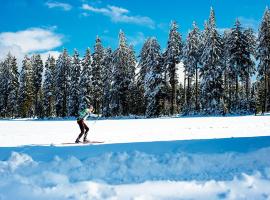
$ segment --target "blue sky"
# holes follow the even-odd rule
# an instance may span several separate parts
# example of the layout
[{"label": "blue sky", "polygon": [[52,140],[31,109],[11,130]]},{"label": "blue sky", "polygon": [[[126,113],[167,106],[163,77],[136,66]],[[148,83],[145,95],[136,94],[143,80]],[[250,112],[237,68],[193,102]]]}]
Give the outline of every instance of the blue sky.
[{"label": "blue sky", "polygon": [[184,38],[191,26],[194,19],[202,30],[204,20],[208,18],[210,7],[213,6],[216,16],[218,29],[222,29],[232,27],[236,18],[239,18],[244,26],[254,28],[256,32],[266,6],[270,6],[270,1],[262,0],[202,0],[192,1],[170,0],[54,0],[0,0],[1,4],[0,9],[0,60],[9,51],[19,57],[28,54],[39,52],[45,56],[49,53],[57,55],[64,47],[72,54],[74,48],[77,48],[82,56],[88,46],[93,50],[93,46],[95,42],[96,35],[100,36],[104,45],[116,48],[118,41],[118,33],[121,28],[125,32],[129,43],[133,43],[138,54],[145,39],[150,36],[156,36],[161,45],[162,49],[165,48],[168,36],[169,26],[171,20],[176,20],[180,27],[180,31]]}]

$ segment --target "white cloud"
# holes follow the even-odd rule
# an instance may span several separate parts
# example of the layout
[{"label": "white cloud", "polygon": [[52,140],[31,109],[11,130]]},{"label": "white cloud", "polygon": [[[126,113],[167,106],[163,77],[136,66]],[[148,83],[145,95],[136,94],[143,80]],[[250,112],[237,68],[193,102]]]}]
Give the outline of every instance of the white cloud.
[{"label": "white cloud", "polygon": [[46,2],[45,5],[49,8],[59,8],[65,10],[63,11],[68,11],[72,9],[72,6],[70,4],[66,3],[56,2],[56,1],[54,2]]},{"label": "white cloud", "polygon": [[57,47],[61,46],[63,42],[62,43],[63,36],[54,32],[53,29],[35,28],[30,28],[28,29],[15,32],[4,32],[0,33],[0,60],[4,58],[7,54],[9,51],[13,55],[17,57],[18,63],[20,63],[23,58],[26,54],[32,54],[38,52],[43,52],[50,51]]},{"label": "white cloud", "polygon": [[91,6],[87,4],[83,4],[82,7],[83,10],[91,11],[92,12],[101,14],[110,18],[112,22],[119,23],[117,22],[130,23],[146,26],[153,28],[155,27],[155,23],[151,18],[144,16],[134,16],[128,15],[130,11],[126,9],[121,7],[113,6],[108,5],[107,7],[103,8],[98,8]]}]

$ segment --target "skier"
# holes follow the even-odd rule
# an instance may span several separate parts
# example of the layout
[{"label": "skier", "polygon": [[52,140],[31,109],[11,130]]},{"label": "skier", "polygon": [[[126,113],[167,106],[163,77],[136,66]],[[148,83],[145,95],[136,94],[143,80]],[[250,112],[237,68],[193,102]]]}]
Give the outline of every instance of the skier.
[{"label": "skier", "polygon": [[81,132],[77,138],[75,142],[75,143],[79,143],[80,142],[80,138],[84,135],[84,137],[83,142],[86,143],[90,141],[87,140],[87,136],[89,129],[89,128],[86,124],[84,120],[86,120],[88,116],[97,117],[98,117],[97,115],[93,114],[92,115],[93,110],[93,106],[91,105],[90,104],[89,108],[84,109],[80,112],[79,113],[79,117],[77,118],[77,122],[80,128]]}]

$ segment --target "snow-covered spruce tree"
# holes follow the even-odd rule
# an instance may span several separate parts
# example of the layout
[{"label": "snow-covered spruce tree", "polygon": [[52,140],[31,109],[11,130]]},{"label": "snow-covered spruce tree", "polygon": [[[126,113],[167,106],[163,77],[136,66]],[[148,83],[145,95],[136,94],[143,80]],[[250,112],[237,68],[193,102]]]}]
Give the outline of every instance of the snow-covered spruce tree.
[{"label": "snow-covered spruce tree", "polygon": [[142,115],[146,114],[145,113],[146,108],[144,94],[144,81],[146,73],[147,63],[147,59],[148,53],[147,51],[150,45],[151,40],[152,39],[148,38],[143,45],[139,57],[140,59],[138,65],[139,70],[138,77],[136,81],[136,85],[138,90],[137,99],[137,114]]},{"label": "snow-covered spruce tree", "polygon": [[31,61],[29,57],[25,56],[20,74],[20,82],[18,98],[18,108],[19,106],[18,115],[20,117],[24,117],[22,118],[29,117],[33,117],[34,113],[33,111],[34,107],[33,102],[34,104],[34,96],[33,75],[33,71]]},{"label": "snow-covered spruce tree", "polygon": [[74,53],[74,54],[72,58],[71,69],[70,89],[70,96],[68,104],[69,108],[68,110],[69,112],[68,116],[77,116],[79,111],[80,101],[80,87],[79,82],[80,84],[81,68],[81,63],[78,52],[75,48]]},{"label": "snow-covered spruce tree", "polygon": [[3,63],[0,64],[0,116],[3,117],[15,117],[17,114],[17,102],[19,83],[19,76],[17,64],[16,62],[16,58],[9,53],[8,54]]},{"label": "snow-covered spruce tree", "polygon": [[146,49],[147,53],[146,64],[146,74],[144,78],[144,94],[146,101],[146,114],[145,112],[146,117],[156,117],[160,115],[162,106],[160,101],[161,97],[162,81],[162,57],[160,51],[160,46],[155,38],[150,38]]},{"label": "snow-covered spruce tree", "polygon": [[89,107],[91,104],[92,106],[93,99],[93,95],[92,97],[93,92],[92,77],[92,73],[91,66],[92,60],[91,55],[90,48],[87,48],[86,52],[82,61],[81,60],[82,67],[81,76],[79,86],[80,84],[80,109],[83,109]]},{"label": "snow-covered spruce tree", "polygon": [[33,71],[33,78],[34,96],[34,115],[36,116],[40,116],[41,114],[41,110],[38,110],[38,105],[40,100],[40,96],[39,96],[42,84],[42,80],[43,66],[43,62],[42,62],[40,54],[36,54],[38,55],[33,55],[31,58],[32,67]]},{"label": "snow-covered spruce tree", "polygon": [[223,84],[224,91],[223,94],[224,103],[224,107],[226,107],[226,112],[230,112],[233,104],[233,98],[232,100],[233,94],[233,87],[234,81],[230,75],[231,68],[230,65],[230,46],[229,42],[231,34],[231,29],[226,29],[223,34],[224,49],[223,56],[224,67],[223,76],[224,83]]},{"label": "snow-covered spruce tree", "polygon": [[[187,114],[193,112],[199,112],[199,103],[198,99],[199,95],[199,90],[198,88],[199,82],[198,78],[199,64],[201,53],[202,42],[201,38],[201,34],[195,22],[193,22],[193,30],[188,34],[186,43],[184,48],[183,55],[184,53],[183,60],[185,69],[185,73],[187,77],[187,91],[186,100],[187,98],[186,108],[184,109]],[[195,102],[191,102],[192,96],[191,92],[192,90],[192,80],[194,80],[195,78]]]},{"label": "snow-covered spruce tree", "polygon": [[258,71],[258,77],[261,82],[263,82],[264,87],[263,85],[264,90],[262,100],[260,103],[262,112],[267,112],[270,108],[269,109],[270,103],[270,96],[269,87],[270,83],[269,79],[270,73],[270,11],[268,7],[267,7],[264,13],[264,14],[259,30],[258,38],[257,55],[257,59],[259,60]]},{"label": "snow-covered spruce tree", "polygon": [[51,56],[50,55],[45,63],[45,71],[43,89],[43,116],[46,117],[53,117],[56,115],[55,104],[55,80],[56,82],[55,71],[56,65],[54,57]]},{"label": "snow-covered spruce tree", "polygon": [[217,31],[216,28],[214,11],[211,7],[209,22],[209,32],[207,37],[205,40],[204,48],[202,53],[201,60],[202,66],[200,70],[201,84],[200,83],[201,91],[201,98],[202,108],[203,113],[208,114],[219,114],[223,112],[223,79],[222,81],[223,65],[222,59],[223,51],[223,43],[220,36]]},{"label": "snow-covered spruce tree", "polygon": [[103,91],[102,72],[103,68],[102,63],[102,61],[104,57],[104,49],[101,42],[100,38],[97,35],[96,42],[94,48],[94,52],[92,55],[92,74],[93,96],[93,103],[94,109],[97,114],[100,114],[102,109],[102,95]]},{"label": "snow-covered spruce tree", "polygon": [[177,24],[174,20],[171,24],[171,25],[168,42],[166,50],[164,56],[164,63],[166,66],[166,70],[168,70],[169,80],[171,87],[171,98],[170,96],[171,104],[170,114],[175,114],[176,112],[176,87],[178,83],[177,72],[177,64],[181,61],[182,53],[182,45],[183,47],[181,36],[179,32],[178,31],[178,26]]},{"label": "snow-covered spruce tree", "polygon": [[[235,25],[230,32],[225,45],[227,49],[229,56],[228,64],[226,67],[227,77],[226,77],[229,82],[230,93],[229,97],[234,99],[229,99],[230,104],[229,111],[236,112],[241,112],[245,111],[246,112],[249,107],[250,101],[249,103],[250,87],[250,77],[254,74],[255,70],[255,64],[251,56],[254,51],[254,44],[255,46],[254,40],[253,33],[248,30],[244,31],[239,21],[237,19]],[[245,81],[246,92],[246,96],[243,100],[243,95],[240,95],[240,91],[239,84],[243,85]]]},{"label": "snow-covered spruce tree", "polygon": [[66,117],[68,114],[68,104],[70,96],[70,79],[71,73],[70,75],[71,63],[71,59],[66,49],[64,49],[62,53],[59,56],[56,62],[56,89],[56,115],[59,117]]},{"label": "snow-covered spruce tree", "polygon": [[129,101],[128,96],[129,98],[130,94],[129,88],[132,81],[130,78],[131,67],[130,63],[131,53],[129,46],[127,44],[125,34],[120,29],[119,38],[119,45],[117,49],[115,51],[113,55],[113,72],[112,93],[112,114],[115,115],[128,115],[130,110]]},{"label": "snow-covered spruce tree", "polygon": [[102,62],[102,66],[104,67],[102,73],[103,91],[103,98],[102,115],[106,117],[112,116],[111,115],[111,111],[110,107],[111,99],[111,93],[112,75],[112,61],[113,59],[112,52],[111,48],[109,48],[104,50],[104,58]]},{"label": "snow-covered spruce tree", "polygon": [[254,61],[256,56],[256,38],[254,33],[252,29],[250,28],[245,30],[244,31],[243,33],[244,35],[246,47],[245,61],[245,65],[242,66],[240,74],[240,78],[243,83],[244,87],[244,92],[245,96],[241,99],[245,99],[244,102],[245,102],[244,107],[245,108],[247,112],[254,112],[254,101],[251,95],[253,94],[251,92],[252,88],[251,79],[254,74],[255,74],[256,70],[256,66]]},{"label": "snow-covered spruce tree", "polygon": [[128,87],[129,92],[128,95],[128,114],[136,114],[137,112],[137,110],[135,106],[137,105],[136,98],[137,100],[137,89],[135,81],[135,76],[136,64],[137,62],[134,48],[131,44],[129,47],[128,60],[128,71],[127,76],[129,84]]}]

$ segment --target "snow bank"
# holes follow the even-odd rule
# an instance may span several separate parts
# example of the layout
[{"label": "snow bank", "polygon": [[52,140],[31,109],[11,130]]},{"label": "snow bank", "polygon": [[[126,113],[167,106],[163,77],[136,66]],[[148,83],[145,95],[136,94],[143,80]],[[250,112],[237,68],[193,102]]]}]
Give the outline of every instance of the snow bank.
[{"label": "snow bank", "polygon": [[[198,181],[182,181],[160,180],[166,171],[168,179],[173,172],[177,177],[177,171],[181,173],[187,173],[193,170],[190,162],[183,172],[181,167],[175,159],[181,160],[181,157],[177,156],[173,159],[172,163],[178,170],[166,170],[164,160],[156,160],[145,155],[140,155],[140,159],[144,157],[144,163],[138,162],[140,160],[127,162],[127,158],[134,159],[134,155],[123,154],[116,156],[120,163],[117,167],[115,162],[109,163],[111,155],[106,158],[95,158],[98,160],[103,161],[104,165],[95,166],[95,164],[91,165],[94,160],[81,161],[73,157],[66,160],[63,160],[57,157],[52,161],[47,163],[41,162],[36,162],[27,155],[13,152],[10,158],[6,161],[0,161],[0,199],[17,199],[24,200],[41,199],[59,200],[74,199],[78,200],[99,199],[122,200],[132,199],[136,200],[167,199],[191,199],[210,200],[214,199],[257,200],[270,200],[270,168],[266,168],[262,171],[253,172],[249,174],[243,173],[234,176],[229,180],[221,180],[213,179]],[[110,184],[97,179],[107,177],[112,180],[125,182],[125,175],[133,178],[144,177],[149,179],[141,183],[123,184]],[[203,173],[204,167],[200,168],[204,163],[209,161],[201,159],[198,163],[192,163],[197,166],[195,171]],[[206,165],[212,169],[215,163]],[[255,152],[252,154],[257,154],[263,156],[262,152]],[[249,156],[249,159],[254,163],[253,156]],[[156,177],[158,169],[160,172],[160,177]],[[170,163],[166,168],[171,168]],[[263,151],[270,152],[268,149]],[[185,159],[181,162],[187,162]],[[249,163],[241,163],[245,165]],[[111,175],[107,174],[107,170]],[[15,168],[10,166],[16,166]]]}]

